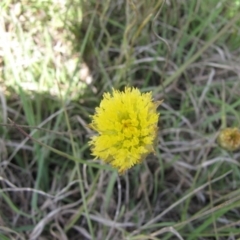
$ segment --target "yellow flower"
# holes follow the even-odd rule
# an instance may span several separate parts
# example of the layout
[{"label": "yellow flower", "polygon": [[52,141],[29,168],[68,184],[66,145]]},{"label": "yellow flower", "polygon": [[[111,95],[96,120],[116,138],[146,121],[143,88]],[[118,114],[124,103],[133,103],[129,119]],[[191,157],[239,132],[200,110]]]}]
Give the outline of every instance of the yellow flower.
[{"label": "yellow flower", "polygon": [[218,137],[218,142],[221,147],[225,149],[230,151],[234,151],[240,149],[240,130],[237,128],[226,128],[222,130],[221,131]]},{"label": "yellow flower", "polygon": [[91,127],[98,132],[98,135],[93,137],[89,143],[92,149],[92,153],[96,158],[100,158],[104,161],[111,164],[114,167],[121,173],[135,165],[142,162],[149,153],[154,152],[154,148],[153,147],[155,139],[157,135],[157,126],[159,114],[155,111],[161,102],[152,102],[152,92],[141,94],[139,90],[135,88],[126,87],[125,91],[121,92],[117,90],[113,90],[113,94],[105,93],[99,107],[96,108],[96,112],[92,119]]}]

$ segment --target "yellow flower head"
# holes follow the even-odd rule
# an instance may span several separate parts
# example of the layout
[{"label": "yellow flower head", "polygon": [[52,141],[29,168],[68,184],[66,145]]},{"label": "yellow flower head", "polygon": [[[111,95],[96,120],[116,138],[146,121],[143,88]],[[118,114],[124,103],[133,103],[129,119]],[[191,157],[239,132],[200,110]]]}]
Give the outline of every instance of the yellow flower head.
[{"label": "yellow flower head", "polygon": [[240,130],[237,128],[226,128],[222,130],[221,131],[218,137],[218,142],[221,147],[225,149],[230,151],[234,151],[240,149]]},{"label": "yellow flower head", "polygon": [[121,173],[130,168],[134,165],[140,163],[145,159],[146,155],[154,151],[153,147],[157,132],[157,124],[159,115],[156,111],[156,109],[161,102],[154,103],[152,100],[152,92],[141,94],[139,90],[135,88],[126,87],[124,92],[113,90],[113,94],[105,93],[99,107],[96,108],[96,112],[92,119],[91,127],[98,132],[99,136],[94,136],[89,143],[92,148],[92,154],[115,167]]}]

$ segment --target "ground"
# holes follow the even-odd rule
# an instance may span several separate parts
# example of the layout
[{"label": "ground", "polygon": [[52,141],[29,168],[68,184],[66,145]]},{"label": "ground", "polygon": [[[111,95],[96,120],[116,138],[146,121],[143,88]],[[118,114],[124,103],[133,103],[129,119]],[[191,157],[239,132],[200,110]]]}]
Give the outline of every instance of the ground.
[{"label": "ground", "polygon": [[[240,126],[240,2],[236,0],[189,1],[185,0],[93,1],[73,0],[27,1],[2,0],[0,4],[0,153],[0,239],[36,239],[77,240],[81,239],[110,240],[142,240],[155,239],[220,240],[240,240],[240,162],[240,150],[232,151],[221,148],[216,140],[221,129]],[[122,90],[126,86],[134,86],[145,92],[152,91],[155,101],[165,100],[157,110],[160,114],[155,151],[141,164],[120,175],[115,169],[92,156],[88,141],[96,133],[89,127],[91,116],[100,102],[104,93],[117,89]]]}]

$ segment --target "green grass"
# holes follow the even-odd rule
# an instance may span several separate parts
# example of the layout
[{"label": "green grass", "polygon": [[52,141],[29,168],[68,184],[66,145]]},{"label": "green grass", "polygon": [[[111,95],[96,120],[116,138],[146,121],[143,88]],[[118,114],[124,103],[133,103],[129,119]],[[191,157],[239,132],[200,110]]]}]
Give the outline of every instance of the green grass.
[{"label": "green grass", "polygon": [[[24,4],[9,0],[3,0],[0,4],[0,66],[1,70],[0,83],[0,239],[93,239],[113,240],[170,239],[205,240],[240,239],[240,189],[239,152],[230,153],[217,146],[216,138],[220,129],[227,126],[240,127],[240,82],[239,78],[240,20],[240,9],[238,1],[168,1],[155,0],[139,1],[83,1],[79,0],[53,1],[28,1]],[[90,119],[104,92],[112,88],[123,89],[125,85],[139,87],[142,92],[153,91],[155,100],[165,99],[160,107],[159,140],[155,155],[150,155],[143,164],[133,168],[123,175],[118,175],[115,170],[92,157],[87,143],[94,132],[88,127]]]}]

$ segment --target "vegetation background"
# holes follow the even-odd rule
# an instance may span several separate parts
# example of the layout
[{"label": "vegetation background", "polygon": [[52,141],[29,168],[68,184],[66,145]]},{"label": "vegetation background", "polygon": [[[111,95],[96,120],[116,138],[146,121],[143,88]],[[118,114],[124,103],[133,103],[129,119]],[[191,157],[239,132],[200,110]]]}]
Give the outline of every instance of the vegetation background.
[{"label": "vegetation background", "polygon": [[[240,126],[240,0],[213,0],[209,1],[191,0],[101,0],[54,0],[50,1],[38,0],[2,0],[0,4],[0,123],[0,240],[40,239],[77,240],[81,239],[112,240],[184,239],[191,240],[222,239],[235,240],[240,239],[240,152],[230,153],[220,148],[215,141],[220,129],[227,126]],[[88,127],[90,119],[104,92],[114,88],[123,89],[125,85],[139,87],[142,92],[152,91],[156,100],[164,99],[164,103],[159,107],[160,117],[158,140],[156,155],[149,156],[145,162],[120,176],[113,169],[97,160],[93,161],[87,142],[94,133]]]}]

